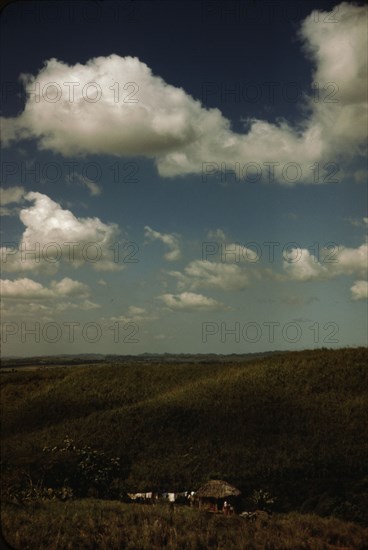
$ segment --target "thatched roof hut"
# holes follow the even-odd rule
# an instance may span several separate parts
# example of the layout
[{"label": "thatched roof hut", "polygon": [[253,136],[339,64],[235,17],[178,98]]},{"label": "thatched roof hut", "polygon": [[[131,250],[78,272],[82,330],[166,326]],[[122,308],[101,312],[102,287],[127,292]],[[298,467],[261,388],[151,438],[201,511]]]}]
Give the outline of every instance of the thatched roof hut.
[{"label": "thatched roof hut", "polygon": [[237,500],[241,493],[236,487],[223,480],[210,480],[201,487],[195,494],[195,498],[198,499],[200,508],[206,508],[212,511],[218,511],[223,510],[225,501],[235,506],[236,506]]},{"label": "thatched roof hut", "polygon": [[239,496],[241,493],[236,487],[222,480],[211,480],[206,483],[195,493],[198,498],[204,498],[225,499],[231,496]]}]

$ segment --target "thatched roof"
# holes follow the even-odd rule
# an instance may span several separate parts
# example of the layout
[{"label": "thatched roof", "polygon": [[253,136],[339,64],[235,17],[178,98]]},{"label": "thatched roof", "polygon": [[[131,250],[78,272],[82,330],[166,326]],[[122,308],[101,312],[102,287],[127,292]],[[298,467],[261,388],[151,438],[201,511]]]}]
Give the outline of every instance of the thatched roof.
[{"label": "thatched roof", "polygon": [[210,480],[201,487],[196,493],[196,497],[203,498],[213,498],[217,499],[222,498],[226,498],[232,496],[239,496],[241,493],[237,488],[223,480]]}]

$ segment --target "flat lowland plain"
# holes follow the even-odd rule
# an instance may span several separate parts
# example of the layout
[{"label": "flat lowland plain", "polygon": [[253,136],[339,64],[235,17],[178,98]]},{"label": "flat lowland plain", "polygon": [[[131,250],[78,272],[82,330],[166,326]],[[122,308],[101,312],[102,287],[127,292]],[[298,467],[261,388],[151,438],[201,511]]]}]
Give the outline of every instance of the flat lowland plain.
[{"label": "flat lowland plain", "polygon": [[[3,536],[15,549],[107,548],[154,549],[158,548],[297,549],[368,549],[368,425],[368,352],[366,348],[286,352],[246,361],[168,363],[119,361],[1,373]],[[144,505],[120,502],[129,491],[176,491],[195,490],[210,477],[228,480],[243,492],[242,509],[252,510],[251,496],[254,490],[267,490],[275,499],[272,517],[251,523],[237,516],[211,515],[186,506]],[[110,486],[98,484],[74,488],[73,498],[61,502],[57,484],[67,484],[60,477],[60,449],[67,436],[84,457],[89,448],[96,451],[93,460],[119,457],[120,471]],[[45,451],[45,447],[56,450],[53,462]],[[45,500],[45,493],[51,487],[50,500]],[[75,463],[70,461],[68,474]]]}]

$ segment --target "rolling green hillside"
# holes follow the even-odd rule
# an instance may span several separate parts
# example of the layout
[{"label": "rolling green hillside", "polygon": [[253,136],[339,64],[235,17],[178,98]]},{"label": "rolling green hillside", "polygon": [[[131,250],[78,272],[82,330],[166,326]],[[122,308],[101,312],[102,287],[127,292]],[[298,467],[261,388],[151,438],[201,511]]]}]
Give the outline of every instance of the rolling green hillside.
[{"label": "rolling green hillside", "polygon": [[367,523],[368,455],[368,349],[354,349],[289,352],[239,364],[173,364],[169,365],[105,364],[2,374],[2,458],[5,483],[8,475],[19,468],[31,471],[42,463],[44,446],[60,445],[67,434],[80,445],[88,445],[122,459],[126,488],[132,490],[192,490],[210,477],[223,478],[237,485],[246,497],[253,489],[264,488],[276,495],[278,511],[300,510],[335,516]]}]

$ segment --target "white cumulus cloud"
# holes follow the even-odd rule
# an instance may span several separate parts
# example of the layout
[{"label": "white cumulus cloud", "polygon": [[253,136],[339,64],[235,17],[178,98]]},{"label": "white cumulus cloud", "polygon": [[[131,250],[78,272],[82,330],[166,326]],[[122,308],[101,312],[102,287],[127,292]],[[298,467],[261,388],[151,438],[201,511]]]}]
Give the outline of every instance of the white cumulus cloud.
[{"label": "white cumulus cloud", "polygon": [[184,269],[184,273],[172,270],[169,274],[177,278],[179,287],[183,288],[186,287],[190,289],[207,288],[215,288],[223,290],[243,290],[249,283],[249,278],[245,269],[236,264],[230,264],[219,262],[212,262],[205,260],[194,260],[187,265]]},{"label": "white cumulus cloud", "polygon": [[160,300],[171,310],[178,311],[176,310],[183,311],[210,310],[221,310],[226,308],[226,306],[212,298],[199,294],[188,292],[184,292],[180,294],[173,294],[167,293],[157,297]]},{"label": "white cumulus cloud", "polygon": [[80,282],[67,277],[58,282],[52,280],[49,287],[44,286],[40,283],[28,278],[24,278],[13,280],[1,280],[1,294],[3,299],[14,299],[18,300],[22,299],[39,300],[54,298],[59,298],[67,296],[72,296],[85,297],[89,295],[89,291],[88,286],[81,282]]},{"label": "white cumulus cloud", "polygon": [[337,276],[344,275],[354,275],[362,277],[367,276],[368,260],[368,243],[363,243],[359,248],[351,248],[339,246],[336,250],[321,250],[319,259],[313,255],[306,249],[292,249],[290,256],[297,261],[289,262],[285,260],[283,266],[287,279],[300,281],[323,280],[331,279]]},{"label": "white cumulus cloud", "polygon": [[105,224],[98,218],[78,218],[69,210],[63,209],[59,204],[43,194],[36,192],[31,192],[25,195],[26,200],[34,203],[33,205],[20,211],[20,218],[25,227],[19,244],[15,246],[3,246],[1,250],[2,270],[7,272],[42,271],[49,273],[56,273],[61,262],[65,262],[76,267],[89,263],[95,270],[104,271],[115,271],[122,268],[115,261],[111,248],[117,238],[119,230],[117,224]]},{"label": "white cumulus cloud", "polygon": [[69,310],[91,310],[101,307],[87,298],[90,296],[90,290],[88,286],[82,282],[66,277],[58,281],[52,280],[48,286],[44,285],[30,278],[21,278],[14,280],[4,279],[0,281],[1,295],[1,312],[4,317],[11,317],[18,316],[27,317],[37,315],[37,318],[53,315]]},{"label": "white cumulus cloud", "polygon": [[[30,94],[23,112],[18,117],[2,120],[3,139],[5,143],[22,138],[37,138],[40,149],[47,149],[69,157],[78,154],[105,154],[121,156],[141,155],[155,159],[160,175],[164,177],[203,172],[203,163],[225,164],[227,169],[239,163],[243,166],[249,162],[256,163],[267,173],[268,169],[264,163],[276,162],[275,179],[285,184],[311,180],[311,165],[316,162],[325,163],[364,154],[367,114],[366,7],[344,2],[338,6],[336,23],[325,22],[328,13],[321,12],[317,25],[314,12],[303,21],[299,34],[303,42],[304,51],[313,64],[313,80],[319,91],[310,97],[305,95],[305,119],[296,126],[283,119],[275,123],[249,117],[247,133],[236,133],[231,130],[231,122],[217,109],[207,109],[183,90],[167,83],[136,57],[121,57],[115,54],[91,59],[85,64],[69,65],[55,58],[47,60],[38,75],[22,75],[25,87]],[[281,169],[290,162],[296,163],[300,169],[291,170],[283,174]],[[126,82],[125,89],[117,83]]]}]

